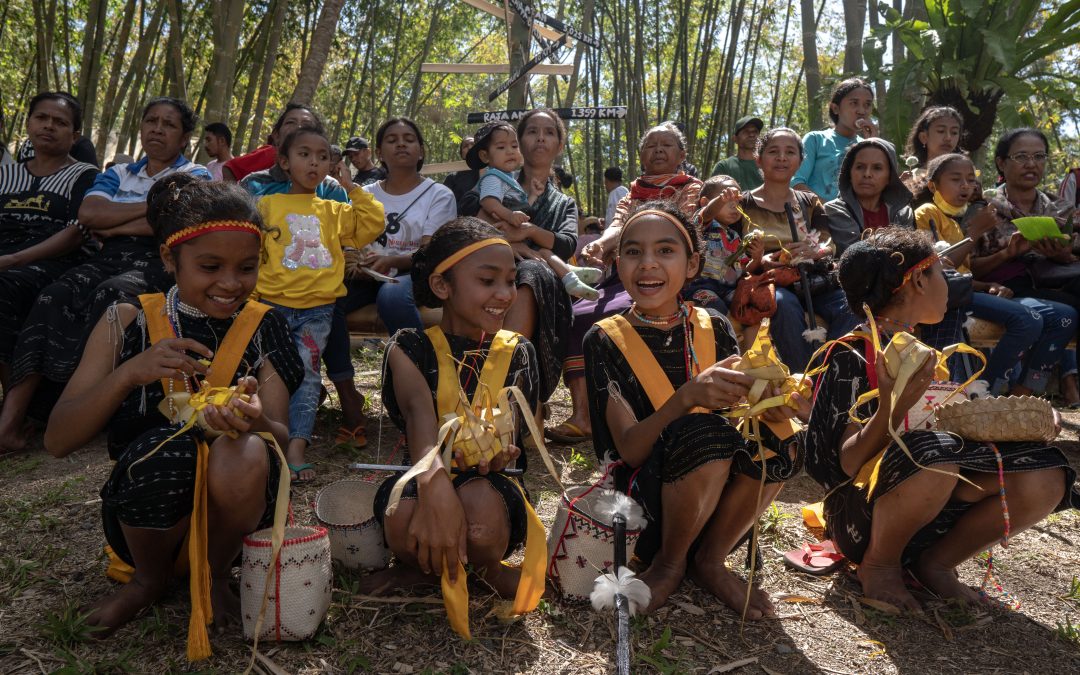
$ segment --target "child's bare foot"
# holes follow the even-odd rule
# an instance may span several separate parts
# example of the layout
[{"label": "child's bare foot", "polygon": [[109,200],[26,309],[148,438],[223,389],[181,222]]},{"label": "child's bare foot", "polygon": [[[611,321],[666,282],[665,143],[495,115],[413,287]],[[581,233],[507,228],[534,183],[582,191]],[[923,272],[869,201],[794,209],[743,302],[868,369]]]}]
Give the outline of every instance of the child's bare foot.
[{"label": "child's bare foot", "polygon": [[428,586],[437,587],[441,584],[439,577],[423,573],[418,569],[399,563],[389,568],[371,573],[361,578],[358,585],[359,594],[365,595],[382,596],[409,589],[419,586]]},{"label": "child's bare foot", "polygon": [[643,613],[648,614],[653,612],[665,604],[669,596],[678,589],[686,573],[686,562],[676,563],[668,563],[656,557],[648,568],[637,577],[645,582],[651,592],[651,601]]},{"label": "child's bare foot", "polygon": [[103,597],[81,610],[89,613],[86,624],[98,628],[93,632],[94,637],[101,639],[109,637],[118,629],[133,619],[139,612],[153,604],[163,593],[166,584],[146,584],[136,575],[132,580],[115,592]]},{"label": "child's bare foot", "polygon": [[12,425],[10,430],[6,424],[0,431],[0,455],[15,453],[25,451],[33,435],[33,426],[29,423]]},{"label": "child's bare foot", "polygon": [[696,562],[689,570],[690,577],[699,586],[715,596],[726,605],[741,616],[746,606],[746,619],[755,621],[768,617],[775,617],[775,609],[767,593],[755,585],[750,591],[749,605],[746,605],[747,583],[731,572],[722,560],[716,563],[704,564]]},{"label": "child's bare foot", "polygon": [[921,560],[911,570],[919,582],[941,598],[957,600],[964,604],[980,602],[981,598],[978,592],[960,581],[957,576],[955,569],[937,566]]},{"label": "child's bare foot", "polygon": [[233,626],[241,626],[241,605],[239,596],[230,586],[230,577],[222,577],[212,579],[210,599],[213,616],[213,624],[216,631],[220,634]]},{"label": "child's bare foot", "polygon": [[862,586],[864,596],[871,599],[889,603],[902,610],[918,613],[922,613],[922,608],[904,585],[902,569],[898,566],[886,566],[869,563],[865,560],[858,565],[857,574]]}]

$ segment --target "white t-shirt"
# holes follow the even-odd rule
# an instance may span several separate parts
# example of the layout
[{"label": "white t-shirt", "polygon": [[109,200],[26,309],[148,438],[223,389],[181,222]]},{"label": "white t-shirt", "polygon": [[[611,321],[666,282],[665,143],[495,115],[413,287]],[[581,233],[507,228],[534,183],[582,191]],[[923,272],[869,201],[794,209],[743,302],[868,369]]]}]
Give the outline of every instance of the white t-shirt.
[{"label": "white t-shirt", "polygon": [[614,218],[616,206],[619,202],[629,191],[625,186],[619,185],[610,192],[606,210],[605,227],[611,224]]},{"label": "white t-shirt", "polygon": [[418,186],[409,192],[401,195],[390,195],[383,190],[379,181],[363,186],[363,190],[373,195],[375,199],[383,205],[386,219],[386,231],[370,245],[371,250],[379,254],[390,255],[410,255],[420,247],[422,238],[430,236],[440,227],[457,216],[456,201],[453,192],[444,185],[425,177]]}]

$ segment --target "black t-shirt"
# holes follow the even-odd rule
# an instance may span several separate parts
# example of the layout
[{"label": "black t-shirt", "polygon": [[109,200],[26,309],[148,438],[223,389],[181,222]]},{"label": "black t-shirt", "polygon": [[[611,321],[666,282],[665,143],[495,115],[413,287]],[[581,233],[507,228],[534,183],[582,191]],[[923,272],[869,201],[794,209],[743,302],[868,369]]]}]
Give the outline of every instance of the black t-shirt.
[{"label": "black t-shirt", "polygon": [[387,173],[383,167],[375,166],[367,170],[357,171],[353,177],[353,181],[356,185],[361,186],[367,185],[383,179],[387,177]]}]

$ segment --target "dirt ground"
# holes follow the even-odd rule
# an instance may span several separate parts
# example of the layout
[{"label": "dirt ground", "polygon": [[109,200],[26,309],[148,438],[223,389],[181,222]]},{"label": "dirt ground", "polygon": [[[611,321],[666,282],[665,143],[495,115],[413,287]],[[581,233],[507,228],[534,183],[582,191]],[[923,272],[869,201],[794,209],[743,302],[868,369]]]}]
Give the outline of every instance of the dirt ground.
[{"label": "dirt ground", "polygon": [[[1011,539],[1008,550],[995,549],[994,563],[1004,588],[1023,602],[1019,612],[987,607],[964,609],[924,597],[927,617],[895,616],[859,602],[859,586],[843,573],[819,579],[785,570],[781,554],[816,536],[801,521],[799,506],[822,496],[815,483],[802,475],[788,484],[762,521],[763,585],[778,607],[779,619],[741,626],[737,615],[687,581],[661,612],[632,622],[633,671],[644,673],[969,673],[980,672],[1079,673],[1080,657],[1080,513],[1056,513],[1039,526]],[[111,468],[102,439],[61,461],[47,457],[38,445],[33,452],[0,459],[0,673],[68,672],[241,672],[251,653],[239,630],[212,636],[214,657],[190,669],[184,655],[189,607],[185,583],[106,642],[92,638],[76,609],[115,587],[105,576],[98,492]],[[471,591],[472,644],[458,639],[448,628],[438,597],[370,598],[357,594],[358,573],[337,570],[329,618],[316,636],[305,643],[260,645],[259,669],[268,673],[602,673],[613,672],[614,621],[586,606],[543,601],[539,610],[508,626],[487,615],[495,603],[491,592],[475,584]],[[378,405],[373,372],[363,377],[372,415],[366,450],[330,446],[340,418],[332,400],[319,416],[321,440],[308,455],[318,463],[318,479],[294,490],[294,514],[300,523],[313,522],[312,504],[320,488],[349,474],[347,464],[356,461],[387,461],[399,436]],[[595,475],[593,449],[585,445],[552,448],[566,484],[583,484]],[[535,471],[528,481],[543,521],[550,527],[558,498],[553,482]],[[1080,468],[1080,414],[1069,414],[1059,444]],[[983,567],[973,560],[960,569],[964,581],[978,587]],[[569,414],[563,389],[553,404],[555,421]],[[743,569],[744,549],[731,555],[732,568]]]}]

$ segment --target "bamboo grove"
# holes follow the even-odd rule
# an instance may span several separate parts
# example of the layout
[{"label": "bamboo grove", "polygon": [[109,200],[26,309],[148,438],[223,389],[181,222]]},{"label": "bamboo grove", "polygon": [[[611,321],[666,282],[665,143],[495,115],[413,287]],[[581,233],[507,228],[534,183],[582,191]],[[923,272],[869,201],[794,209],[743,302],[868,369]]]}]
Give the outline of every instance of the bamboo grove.
[{"label": "bamboo grove", "polygon": [[[924,103],[932,101],[960,105],[977,135],[969,149],[978,150],[998,125],[1023,122],[1040,126],[1053,135],[1058,163],[1078,160],[1076,86],[1080,79],[1080,0],[889,0],[675,0],[665,3],[636,0],[533,0],[544,12],[598,38],[599,49],[580,43],[559,50],[551,62],[574,63],[574,75],[530,77],[528,104],[558,106],[628,105],[625,120],[573,121],[566,167],[580,179],[573,189],[588,212],[603,205],[602,168],[619,165],[634,174],[637,138],[650,125],[669,118],[687,124],[690,159],[704,170],[730,152],[729,131],[732,121],[749,112],[804,132],[825,125],[823,100],[834,80],[859,72],[874,80],[883,134],[895,140]],[[506,76],[421,73],[420,63],[507,63],[507,22],[462,0],[103,0],[0,0],[0,138],[14,146],[23,132],[25,103],[38,89],[62,89],[74,92],[86,108],[86,128],[104,161],[117,151],[135,155],[140,103],[162,93],[186,97],[205,121],[226,121],[234,131],[234,152],[258,146],[277,111],[289,100],[311,101],[325,118],[334,140],[370,133],[388,115],[414,116],[424,129],[432,161],[456,159],[456,144],[468,131],[467,112],[505,109],[505,95],[488,105],[487,96]]]}]

